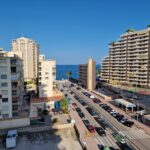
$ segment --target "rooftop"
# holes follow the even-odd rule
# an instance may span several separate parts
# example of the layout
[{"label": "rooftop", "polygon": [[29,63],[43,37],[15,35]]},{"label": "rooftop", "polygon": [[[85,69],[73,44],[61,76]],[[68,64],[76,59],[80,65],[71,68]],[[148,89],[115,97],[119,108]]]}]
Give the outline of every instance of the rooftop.
[{"label": "rooftop", "polygon": [[52,96],[54,97],[50,97],[36,98],[32,98],[31,103],[36,103],[45,102],[54,101],[58,101],[62,99],[62,96]]}]

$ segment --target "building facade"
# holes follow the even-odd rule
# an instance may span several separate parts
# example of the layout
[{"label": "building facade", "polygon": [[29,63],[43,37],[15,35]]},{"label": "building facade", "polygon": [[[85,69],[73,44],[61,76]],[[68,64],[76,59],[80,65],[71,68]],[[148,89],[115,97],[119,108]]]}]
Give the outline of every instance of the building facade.
[{"label": "building facade", "polygon": [[56,78],[56,62],[55,60],[51,60],[45,59],[45,55],[39,55],[39,74],[38,72],[39,76],[39,96],[40,98],[45,97],[52,97],[55,89],[56,89],[56,82],[55,84]]},{"label": "building facade", "polygon": [[39,46],[34,40],[23,37],[19,37],[21,38],[18,38],[12,41],[12,51],[16,54],[23,59],[23,64],[24,76],[25,80],[29,80],[36,79],[38,76],[38,67],[39,51]]},{"label": "building facade", "polygon": [[82,86],[85,88],[87,88],[89,90],[94,90],[96,86],[96,66],[95,61],[91,58],[89,59],[87,64],[83,64],[79,65],[79,82],[81,85]]},{"label": "building facade", "polygon": [[107,83],[109,82],[110,75],[109,70],[110,70],[109,61],[109,57],[107,57],[103,59],[101,67],[101,80],[102,80]]},{"label": "building facade", "polygon": [[[107,60],[105,59],[102,64],[102,72],[101,70],[102,80],[107,80],[107,81],[112,84],[118,84],[127,85],[135,87],[146,88],[150,88],[150,27],[146,28],[148,29],[140,30],[141,31],[128,30],[125,34],[121,35],[119,40],[115,42],[110,43],[109,48],[109,59]],[[104,72],[109,71],[109,78],[108,76],[104,76]],[[110,68],[108,69],[107,65]],[[105,69],[107,67],[106,71]]]},{"label": "building facade", "polygon": [[0,51],[0,118],[9,118],[13,117],[18,116],[18,113],[20,106],[21,105],[24,93],[24,89],[23,72],[23,63],[21,59],[17,56],[11,53],[4,52]]}]

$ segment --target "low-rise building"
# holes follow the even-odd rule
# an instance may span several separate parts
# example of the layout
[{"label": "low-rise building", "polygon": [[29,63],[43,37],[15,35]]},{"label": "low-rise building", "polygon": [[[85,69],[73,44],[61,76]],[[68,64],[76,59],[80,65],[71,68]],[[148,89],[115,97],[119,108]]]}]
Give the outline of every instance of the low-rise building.
[{"label": "low-rise building", "polygon": [[95,61],[91,58],[89,59],[87,64],[83,64],[79,65],[79,84],[85,88],[87,88],[89,90],[94,90],[96,85],[96,66]]},{"label": "low-rise building", "polygon": [[24,89],[23,70],[23,63],[21,59],[16,55],[10,52],[6,52],[1,50],[0,53],[0,118],[9,118],[17,116],[18,114],[19,109],[22,102],[23,97],[24,93]]}]

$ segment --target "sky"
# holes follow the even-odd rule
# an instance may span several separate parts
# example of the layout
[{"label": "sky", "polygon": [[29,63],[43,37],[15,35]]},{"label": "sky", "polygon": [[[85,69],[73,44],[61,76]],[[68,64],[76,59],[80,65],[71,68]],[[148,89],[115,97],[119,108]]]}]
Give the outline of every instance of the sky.
[{"label": "sky", "polygon": [[91,57],[96,60],[97,65],[101,63],[103,58],[107,56],[109,52],[108,45],[109,43],[118,39],[120,35],[124,33],[127,29],[132,28],[138,30],[146,28],[149,23],[150,25],[150,0],[0,0],[0,47],[7,51],[11,49],[11,41],[22,36],[33,39],[40,44],[40,53],[45,54],[47,58],[57,59],[57,64],[75,64],[86,63],[88,58]]}]

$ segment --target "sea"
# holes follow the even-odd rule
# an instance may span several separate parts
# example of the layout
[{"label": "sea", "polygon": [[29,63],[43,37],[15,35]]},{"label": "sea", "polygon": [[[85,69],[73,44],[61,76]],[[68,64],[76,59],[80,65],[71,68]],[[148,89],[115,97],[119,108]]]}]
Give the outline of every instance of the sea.
[{"label": "sea", "polygon": [[[67,79],[66,73],[69,71],[72,73],[71,77],[77,79],[78,79],[79,65],[56,65],[56,79],[58,80]],[[100,69],[100,65],[96,65],[96,69],[99,70]]]}]

